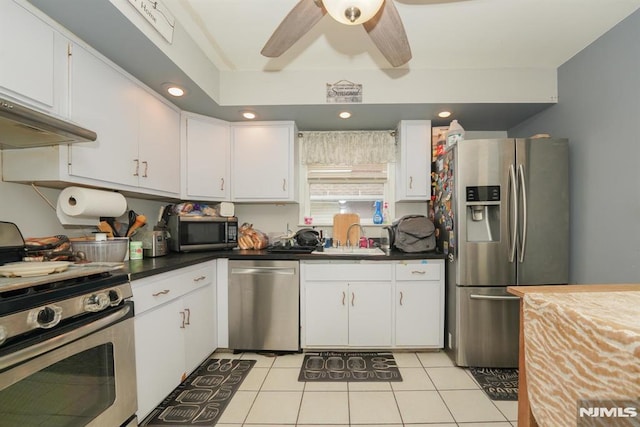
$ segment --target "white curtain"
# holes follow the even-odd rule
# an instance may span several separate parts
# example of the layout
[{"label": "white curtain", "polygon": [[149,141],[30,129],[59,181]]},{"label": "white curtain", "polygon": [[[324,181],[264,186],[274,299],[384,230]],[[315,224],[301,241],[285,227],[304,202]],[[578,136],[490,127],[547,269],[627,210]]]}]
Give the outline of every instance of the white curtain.
[{"label": "white curtain", "polygon": [[395,138],[390,131],[328,131],[326,132],[303,132],[301,140],[301,158],[303,164],[327,164],[344,165],[386,163],[395,162]]}]

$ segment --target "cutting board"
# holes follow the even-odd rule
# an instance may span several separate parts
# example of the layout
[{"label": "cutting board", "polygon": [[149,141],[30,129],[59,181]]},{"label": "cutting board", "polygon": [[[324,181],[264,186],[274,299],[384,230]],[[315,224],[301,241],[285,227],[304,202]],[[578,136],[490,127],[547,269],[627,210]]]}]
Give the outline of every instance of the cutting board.
[{"label": "cutting board", "polygon": [[[353,213],[345,213],[343,214],[335,214],[333,218],[333,235],[332,235],[335,245],[338,240],[341,246],[346,246],[346,236],[349,226],[355,223],[360,224],[360,219],[359,214]],[[360,228],[355,226],[351,230],[349,237],[352,245],[358,246],[360,235]]]}]

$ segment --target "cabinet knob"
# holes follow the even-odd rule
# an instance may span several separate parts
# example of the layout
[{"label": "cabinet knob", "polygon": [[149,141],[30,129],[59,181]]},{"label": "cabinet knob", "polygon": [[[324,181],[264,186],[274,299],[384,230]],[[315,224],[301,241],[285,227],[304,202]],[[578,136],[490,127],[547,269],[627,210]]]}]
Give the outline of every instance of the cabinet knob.
[{"label": "cabinet knob", "polygon": [[186,316],[186,320],[185,325],[190,325],[190,309],[186,308],[185,307]]},{"label": "cabinet knob", "polygon": [[185,328],[185,324],[186,316],[184,311],[182,311],[180,312],[181,318],[181,324],[180,328],[183,329]]},{"label": "cabinet knob", "polygon": [[144,171],[142,176],[143,178],[147,178],[148,176],[148,162],[146,161],[141,162],[143,163],[144,167]]},{"label": "cabinet knob", "polygon": [[286,186],[286,179],[287,178],[283,179],[282,189],[283,191],[287,191]]},{"label": "cabinet knob", "polygon": [[354,306],[355,297],[355,293],[353,292],[352,291],[351,306]]},{"label": "cabinet knob", "polygon": [[139,161],[138,159],[134,159],[135,165],[135,171],[133,175],[134,176],[139,176]]},{"label": "cabinet knob", "polygon": [[409,178],[409,189],[412,189],[413,178],[411,175]]},{"label": "cabinet knob", "polygon": [[206,279],[206,276],[200,276],[193,279],[194,282],[198,282]]},{"label": "cabinet knob", "polygon": [[414,270],[410,273],[414,274],[418,274],[423,275],[427,273],[424,271]]},{"label": "cabinet knob", "polygon": [[220,190],[223,191],[224,191],[224,186],[225,182],[224,178],[221,178],[221,183]]},{"label": "cabinet knob", "polygon": [[400,291],[400,301],[399,303],[401,307],[403,304],[403,293],[404,292]]},{"label": "cabinet knob", "polygon": [[165,290],[155,293],[152,294],[152,296],[156,297],[162,295],[168,294],[170,291],[169,289],[165,289]]},{"label": "cabinet knob", "polygon": [[346,294],[347,293],[343,291],[342,294],[342,303],[343,307],[345,304]]}]

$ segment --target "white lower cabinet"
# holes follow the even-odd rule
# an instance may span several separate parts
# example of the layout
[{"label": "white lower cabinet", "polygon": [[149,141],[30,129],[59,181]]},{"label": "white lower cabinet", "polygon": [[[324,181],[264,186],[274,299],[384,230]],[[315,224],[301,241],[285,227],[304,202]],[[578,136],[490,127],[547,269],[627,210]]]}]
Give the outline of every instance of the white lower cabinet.
[{"label": "white lower cabinet", "polygon": [[388,263],[363,263],[350,261],[322,262],[301,262],[302,286],[302,346],[306,348],[367,347],[389,347],[392,342],[392,313],[390,301],[392,297],[392,266]]},{"label": "white lower cabinet", "polygon": [[444,326],[444,260],[413,260],[409,261],[361,261],[301,261],[301,344],[305,348],[443,348]]},{"label": "white lower cabinet", "polygon": [[217,341],[215,319],[216,313],[215,286],[215,260],[132,282],[136,315],[134,320],[135,330],[136,364],[138,392],[138,420],[142,420],[191,372],[210,354],[215,350]]}]

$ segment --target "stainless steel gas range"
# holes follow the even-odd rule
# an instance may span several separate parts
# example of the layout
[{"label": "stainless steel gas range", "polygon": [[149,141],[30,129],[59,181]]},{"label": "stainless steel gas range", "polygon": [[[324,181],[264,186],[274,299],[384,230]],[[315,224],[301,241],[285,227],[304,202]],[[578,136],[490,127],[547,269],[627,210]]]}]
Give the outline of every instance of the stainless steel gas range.
[{"label": "stainless steel gas range", "polygon": [[54,264],[40,263],[19,264],[25,251],[22,235],[13,223],[0,222],[0,270],[1,274],[23,276],[0,278],[0,420],[8,425],[109,426],[135,426],[137,406],[132,292],[128,276],[110,266],[77,266],[71,263]]}]

